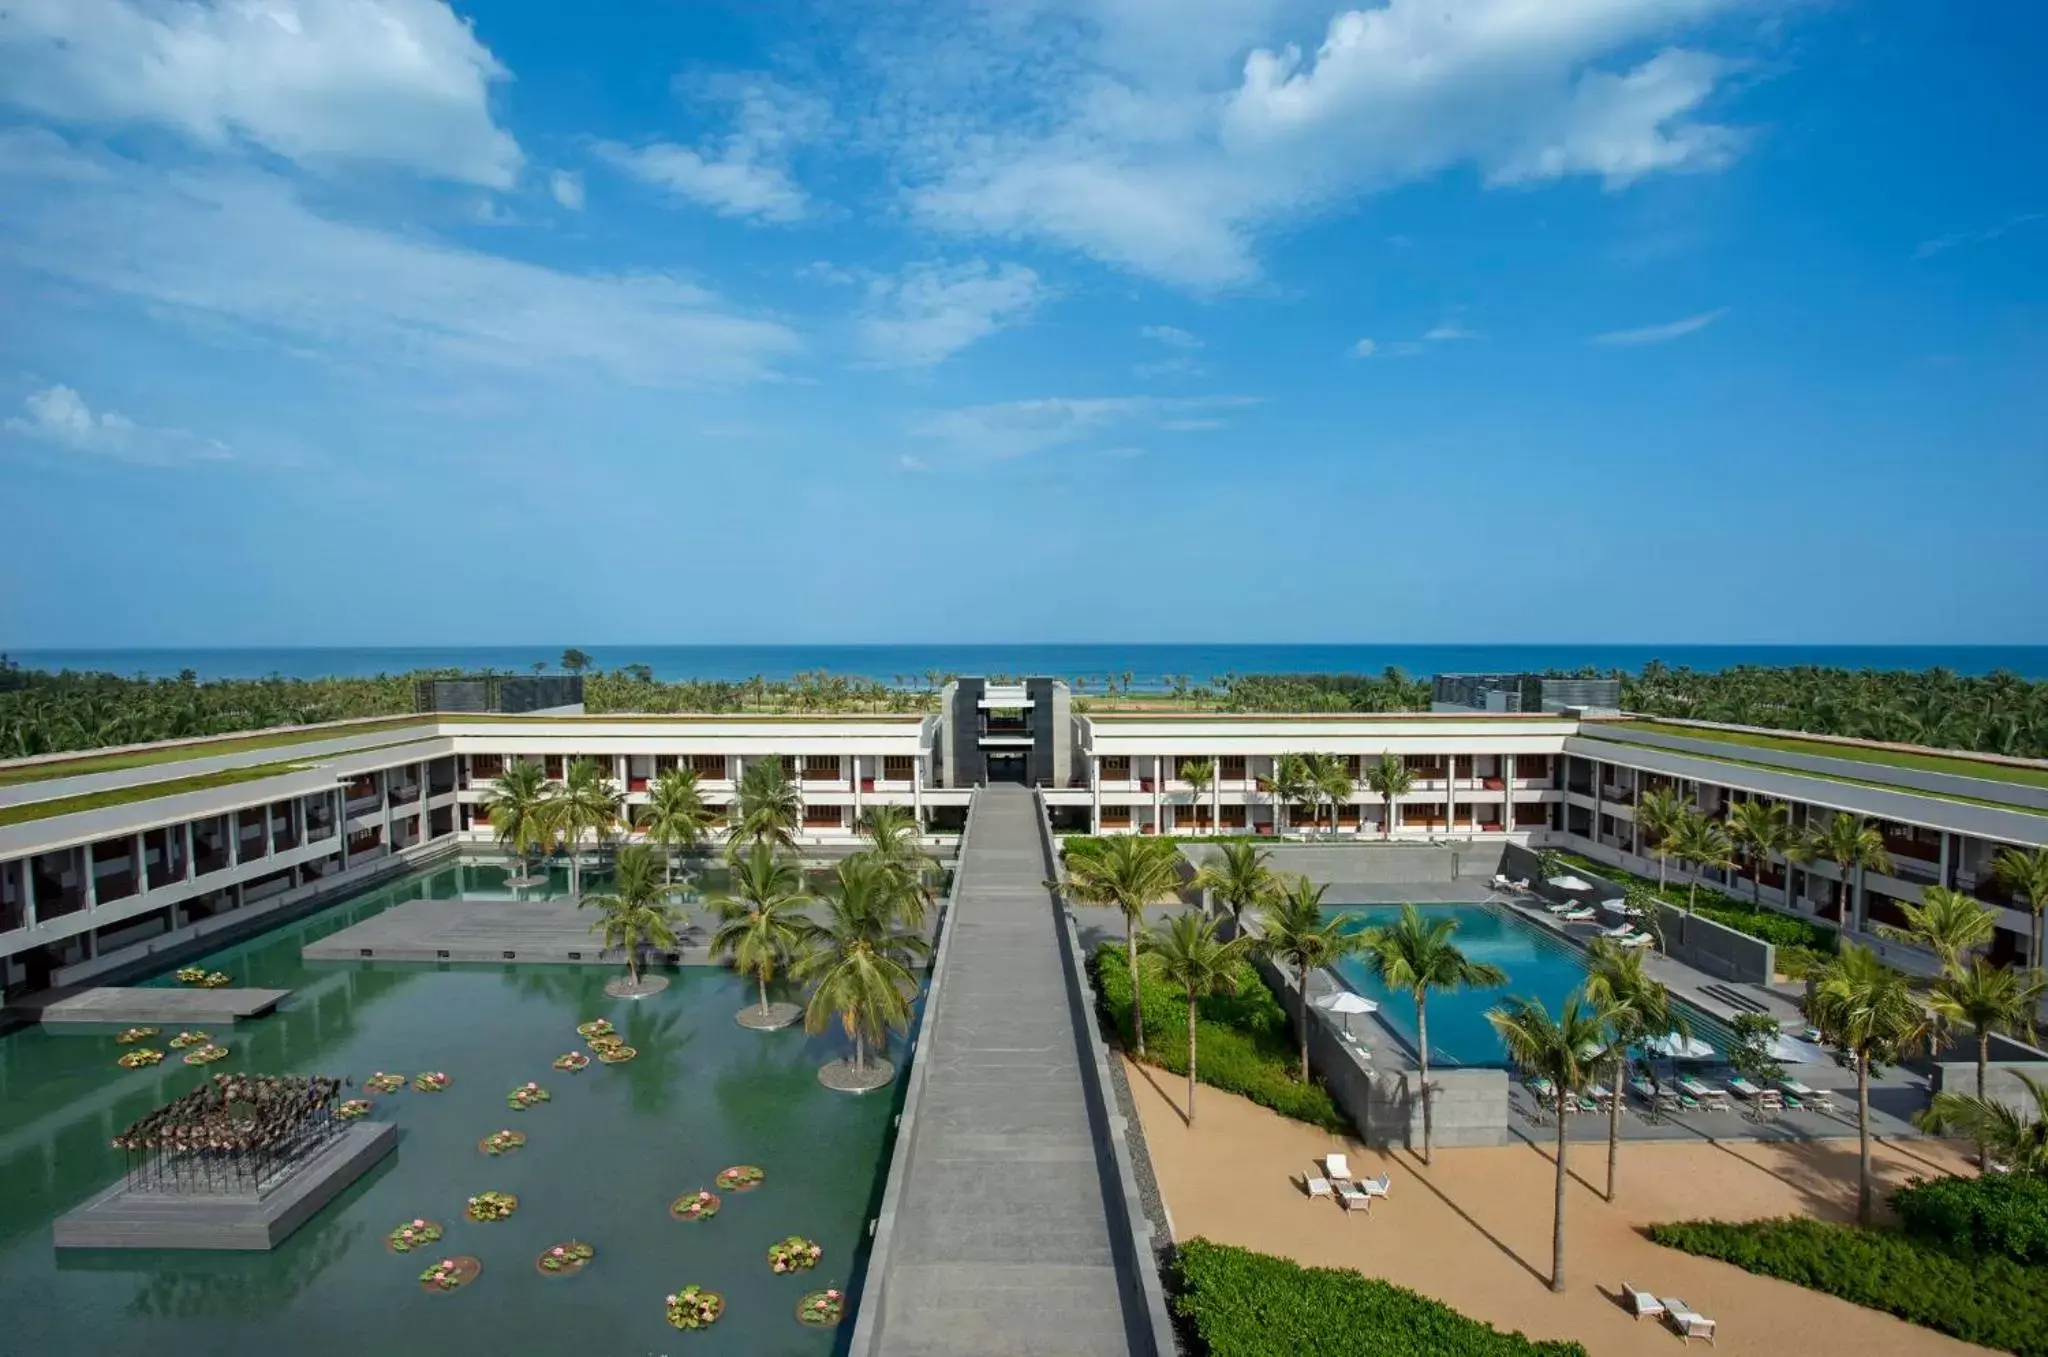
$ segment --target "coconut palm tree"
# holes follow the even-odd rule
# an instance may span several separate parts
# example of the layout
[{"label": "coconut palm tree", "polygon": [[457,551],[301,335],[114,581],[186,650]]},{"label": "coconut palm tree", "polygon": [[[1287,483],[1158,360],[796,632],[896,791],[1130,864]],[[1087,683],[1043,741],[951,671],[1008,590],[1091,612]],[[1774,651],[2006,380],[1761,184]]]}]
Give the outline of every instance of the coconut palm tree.
[{"label": "coconut palm tree", "polygon": [[1867,1226],[1871,1218],[1869,1084],[1873,1066],[1894,1063],[1921,1046],[1929,1035],[1929,1020],[1903,974],[1884,965],[1871,950],[1844,941],[1837,955],[1821,970],[1805,1002],[1805,1013],[1827,1042],[1852,1056],[1856,1070],[1859,1136],[1858,1221]]},{"label": "coconut palm tree", "polygon": [[667,900],[674,888],[663,880],[652,851],[643,845],[628,845],[620,849],[615,860],[611,892],[582,902],[602,911],[591,931],[601,933],[607,947],[617,947],[624,952],[631,987],[639,988],[638,953],[643,944],[666,950],[676,947],[675,912]]},{"label": "coconut palm tree", "polygon": [[866,842],[859,855],[899,875],[907,889],[903,902],[903,922],[911,928],[922,929],[926,910],[937,898],[938,859],[923,846],[913,811],[900,806],[885,803],[865,810],[856,827]]},{"label": "coconut palm tree", "polygon": [[2038,847],[2029,851],[2014,846],[1999,850],[1993,861],[1992,872],[1995,880],[2006,889],[2025,896],[2031,916],[2029,964],[2038,971],[2048,964],[2048,953],[2044,953],[2044,913],[2048,913],[2048,847]]},{"label": "coconut palm tree", "polygon": [[1281,884],[1262,907],[1263,934],[1258,948],[1278,963],[1294,969],[1300,1003],[1297,1024],[1300,1053],[1300,1077],[1305,1084],[1310,1078],[1309,1051],[1308,974],[1362,949],[1365,935],[1349,920],[1325,913],[1322,899],[1328,887],[1313,884],[1306,877],[1291,877]]},{"label": "coconut palm tree", "polygon": [[795,837],[803,818],[801,791],[785,772],[778,757],[757,758],[742,769],[726,851],[732,856],[753,845],[762,844],[781,851],[795,851]]},{"label": "coconut palm tree", "polygon": [[486,804],[492,829],[497,839],[518,861],[520,882],[529,879],[529,854],[544,849],[552,839],[547,808],[549,793],[542,765],[516,759],[505,766],[501,775],[492,785]]},{"label": "coconut palm tree", "polygon": [[889,1031],[908,1031],[917,984],[908,964],[930,950],[922,938],[897,927],[890,898],[878,888],[887,876],[871,869],[852,890],[842,874],[840,894],[830,900],[827,918],[811,935],[809,950],[796,962],[795,974],[813,985],[805,1010],[805,1031],[819,1034],[836,1019],[855,1046],[854,1069],[866,1072],[868,1046],[885,1046]]},{"label": "coconut palm tree", "polygon": [[1903,926],[1880,924],[1876,931],[1885,938],[1921,947],[1935,954],[1945,977],[1959,972],[1969,951],[1991,940],[1995,932],[1995,916],[1988,908],[1968,895],[1939,886],[1929,886],[1923,889],[1923,903],[1916,905],[1901,901],[1899,907],[1908,922]]},{"label": "coconut palm tree", "polygon": [[1183,884],[1178,871],[1179,851],[1166,841],[1131,835],[1120,835],[1075,846],[1067,854],[1065,879],[1056,885],[1067,900],[1079,904],[1115,907],[1122,912],[1126,924],[1128,964],[1132,982],[1132,1021],[1138,1057],[1143,1057],[1145,1048],[1137,938],[1144,928],[1143,912],[1149,906],[1178,901]]},{"label": "coconut palm tree", "polygon": [[1406,990],[1413,996],[1417,1017],[1417,1044],[1424,1128],[1422,1160],[1426,1165],[1432,1162],[1432,1108],[1427,1021],[1427,994],[1432,990],[1493,987],[1505,984],[1508,977],[1497,965],[1469,960],[1451,940],[1458,927],[1455,918],[1445,917],[1429,922],[1413,904],[1402,904],[1400,917],[1394,924],[1367,931],[1362,951],[1381,983],[1391,990]]},{"label": "coconut palm tree", "polygon": [[1328,804],[1331,818],[1330,826],[1333,836],[1338,829],[1338,807],[1350,802],[1355,793],[1356,788],[1343,759],[1335,755],[1317,754],[1309,756],[1310,789],[1318,804]]},{"label": "coconut palm tree", "polygon": [[1242,916],[1245,909],[1263,905],[1278,892],[1281,883],[1269,866],[1271,853],[1250,842],[1231,842],[1220,845],[1220,854],[1200,868],[1190,884],[1207,892],[1230,909],[1235,933],[1242,934]]},{"label": "coconut palm tree", "polygon": [[768,987],[777,972],[789,969],[804,953],[816,930],[803,911],[813,902],[797,862],[778,855],[766,844],[758,844],[732,863],[730,890],[708,902],[718,922],[710,944],[713,956],[728,956],[736,970],[756,979],[761,1015],[769,1013]]},{"label": "coconut palm tree", "polygon": [[[1672,1002],[1667,987],[1647,974],[1640,950],[1622,948],[1608,939],[1598,938],[1590,944],[1587,961],[1588,973],[1585,990],[1588,1001],[1603,1014],[1612,1033],[1611,1044],[1619,1054],[1650,1039],[1676,1033],[1682,1040],[1691,1036],[1688,1022]],[[1608,1160],[1605,1199],[1612,1203],[1616,1194],[1620,1123],[1625,1100],[1626,1058],[1616,1058],[1613,1068],[1613,1095],[1609,1110]]]},{"label": "coconut palm tree", "polygon": [[676,767],[662,774],[650,787],[648,804],[639,812],[639,823],[649,842],[663,848],[664,880],[673,880],[673,854],[678,851],[686,852],[702,843],[710,818],[710,813],[701,796],[698,775],[691,769]]},{"label": "coconut palm tree", "polygon": [[1176,915],[1166,928],[1147,929],[1140,941],[1140,952],[1155,959],[1161,979],[1184,992],[1187,1008],[1188,1066],[1187,1124],[1192,1128],[1195,1120],[1195,1088],[1197,1080],[1197,1014],[1199,1000],[1214,992],[1236,993],[1243,961],[1252,940],[1242,937],[1226,942],[1217,938],[1214,921],[1191,912]]},{"label": "coconut palm tree", "polygon": [[[1556,1016],[1535,1000],[1512,999],[1487,1015],[1516,1066],[1527,1074],[1549,1079],[1561,1101],[1584,1092],[1619,1055],[1608,1036],[1609,1018],[1600,1008],[1573,993]],[[1567,1171],[1568,1117],[1562,1114],[1556,1117],[1553,1258],[1550,1288],[1555,1293],[1565,1290],[1565,1210]]]},{"label": "coconut palm tree", "polygon": [[1307,762],[1300,754],[1289,753],[1276,756],[1272,776],[1258,780],[1260,788],[1272,798],[1275,810],[1274,822],[1276,832],[1284,831],[1283,819],[1285,808],[1298,804],[1311,795],[1311,783]]},{"label": "coconut palm tree", "polygon": [[569,854],[571,898],[580,898],[579,848],[586,834],[594,837],[600,847],[619,822],[625,798],[594,761],[581,758],[570,765],[564,782],[555,788],[545,803],[545,813],[554,835],[564,840]]},{"label": "coconut palm tree", "polygon": [[2010,1171],[2048,1178],[2048,1082],[2015,1072],[2033,1099],[2031,1111],[2018,1110],[2003,1101],[1945,1091],[1936,1093],[1930,1105],[1917,1120],[1921,1128],[1936,1134],[1958,1134],[1978,1143],[1983,1160],[2000,1164]]},{"label": "coconut palm tree", "polygon": [[1753,902],[1761,909],[1761,875],[1775,857],[1786,856],[1798,837],[1790,824],[1789,810],[1781,804],[1751,799],[1736,804],[1729,814],[1728,829],[1732,842],[1748,861],[1752,880]]},{"label": "coconut palm tree", "polygon": [[1734,864],[1734,850],[1729,834],[1718,821],[1694,812],[1687,812],[1679,821],[1663,845],[1664,851],[1690,867],[1692,879],[1688,884],[1687,907],[1688,917],[1694,912],[1700,875],[1708,868],[1727,869]]},{"label": "coconut palm tree", "polygon": [[[1198,806],[1204,796],[1215,781],[1215,763],[1206,757],[1184,759],[1180,762],[1177,775],[1191,787],[1194,804]],[[1212,823],[1210,827],[1213,833],[1220,827]]]},{"label": "coconut palm tree", "polygon": [[1659,865],[1659,892],[1667,886],[1667,843],[1679,826],[1692,812],[1687,803],[1672,790],[1660,788],[1640,796],[1635,811],[1635,819],[1651,840],[1649,846]]},{"label": "coconut palm tree", "polygon": [[1859,816],[1836,812],[1822,830],[1809,834],[1803,848],[1810,859],[1827,859],[1836,865],[1840,873],[1840,925],[1847,932],[1859,928],[1857,880],[1863,870],[1889,871],[1891,862],[1880,831]]},{"label": "coconut palm tree", "polygon": [[[1968,1028],[1974,1033],[1977,1043],[1975,1097],[1979,1104],[1987,1101],[1989,1042],[1993,1031],[2011,1032],[2030,1042],[2035,1036],[2034,1019],[2048,985],[2040,973],[1996,966],[1980,955],[1966,969],[1957,964],[1933,985],[1928,1005],[1944,1028]],[[1985,1161],[1987,1145],[1978,1141],[1979,1164]]]},{"label": "coconut palm tree", "polygon": [[1402,757],[1389,752],[1383,752],[1378,761],[1365,771],[1368,787],[1383,799],[1382,838],[1390,838],[1395,822],[1397,800],[1412,788],[1415,778]]}]

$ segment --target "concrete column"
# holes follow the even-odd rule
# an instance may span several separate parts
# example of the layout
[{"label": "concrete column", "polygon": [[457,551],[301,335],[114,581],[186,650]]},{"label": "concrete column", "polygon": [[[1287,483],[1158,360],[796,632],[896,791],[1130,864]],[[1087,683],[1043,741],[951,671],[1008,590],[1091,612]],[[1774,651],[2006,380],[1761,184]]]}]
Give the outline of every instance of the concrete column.
[{"label": "concrete column", "polygon": [[347,872],[349,864],[349,844],[350,832],[345,810],[347,797],[345,786],[338,786],[335,792],[336,827],[339,838],[339,871]]},{"label": "concrete column", "polygon": [[1952,847],[1952,833],[1942,830],[1940,840],[1939,879],[1944,888],[1954,889],[1954,865]]},{"label": "concrete column", "polygon": [[1155,833],[1164,833],[1163,812],[1166,776],[1169,764],[1165,755],[1154,755],[1154,784],[1152,800],[1153,822]]},{"label": "concrete column", "polygon": [[847,763],[851,769],[850,785],[852,789],[854,819],[857,826],[861,814],[862,806],[860,763],[858,754],[847,756]]},{"label": "concrete column", "polygon": [[1515,755],[1511,753],[1502,756],[1501,762],[1504,800],[1502,810],[1502,832],[1513,833],[1516,827],[1517,809],[1515,798],[1517,773]]},{"label": "concrete column", "polygon": [[[147,893],[149,889],[149,875],[146,857],[146,841],[144,833],[138,832],[134,835],[133,852],[133,867],[136,883],[135,894],[139,896]],[[168,837],[166,843],[166,851],[168,854]]]},{"label": "concrete column", "polygon": [[381,799],[383,804],[382,827],[383,846],[388,855],[391,850],[393,835],[393,813],[391,794],[392,790],[391,779],[388,773],[383,777],[382,795]]},{"label": "concrete column", "polygon": [[924,827],[922,797],[924,786],[922,775],[923,762],[921,758],[913,760],[913,812],[918,824],[919,832],[923,832]]},{"label": "concrete column", "polygon": [[1458,770],[1458,756],[1454,753],[1446,756],[1447,760],[1446,777],[1445,821],[1447,838],[1455,834],[1457,815],[1456,785]]},{"label": "concrete column", "polygon": [[21,859],[21,880],[22,888],[24,929],[33,929],[37,924],[34,863],[35,855],[32,853]]},{"label": "concrete column", "polygon": [[181,864],[180,881],[191,881],[196,874],[194,855],[194,845],[193,822],[188,820],[180,826],[183,846],[183,860]]},{"label": "concrete column", "polygon": [[75,850],[78,855],[83,875],[85,908],[89,912],[97,907],[97,882],[92,845],[88,843]]},{"label": "concrete column", "polygon": [[1221,795],[1221,771],[1222,757],[1216,753],[1209,756],[1212,770],[1211,791],[1211,833],[1220,834],[1222,829],[1220,821]]},{"label": "concrete column", "polygon": [[1088,756],[1090,771],[1090,782],[1092,799],[1091,822],[1091,832],[1099,835],[1102,829],[1101,816],[1102,799],[1100,770],[1101,766],[1101,757],[1091,752]]}]

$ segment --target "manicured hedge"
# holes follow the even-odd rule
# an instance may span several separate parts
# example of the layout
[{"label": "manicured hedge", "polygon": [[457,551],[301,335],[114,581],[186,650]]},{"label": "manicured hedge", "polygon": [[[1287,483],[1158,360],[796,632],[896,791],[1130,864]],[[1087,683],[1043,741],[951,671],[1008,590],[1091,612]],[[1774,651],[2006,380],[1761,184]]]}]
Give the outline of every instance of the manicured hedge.
[{"label": "manicured hedge", "polygon": [[[1693,913],[1781,948],[1799,948],[1826,958],[1837,951],[1838,933],[1833,927],[1721,895],[1713,886],[1701,884]],[[1660,890],[1656,881],[1568,852],[1558,856],[1579,870],[1593,872],[1619,885],[1641,885],[1651,893],[1682,912],[1686,907],[1688,888],[1683,885],[1668,885]],[[1680,864],[1673,863],[1674,873],[1683,870]]]},{"label": "manicured hedge", "polygon": [[1177,1250],[1175,1310],[1190,1321],[1207,1357],[1435,1357],[1583,1357],[1587,1351],[1577,1342],[1533,1341],[1518,1332],[1502,1332],[1405,1288],[1349,1270],[1302,1267],[1290,1261],[1197,1238],[1182,1243]]},{"label": "manicured hedge", "polygon": [[2002,1256],[2022,1264],[2048,1266],[2048,1181],[2023,1174],[1994,1173],[1980,1177],[1946,1177],[1930,1180],[1916,1179],[1891,1199],[1909,1235],[1963,1256]]},{"label": "manicured hedge", "polygon": [[[1198,1081],[1248,1098],[1291,1118],[1340,1132],[1352,1129],[1320,1082],[1298,1082],[1298,1046],[1283,1008],[1249,962],[1241,964],[1237,993],[1212,995],[1198,1003]],[[1151,959],[1140,957],[1145,970],[1144,1005],[1147,1062],[1184,1076],[1187,1069],[1186,999],[1154,972]],[[1130,1021],[1131,985],[1123,944],[1105,943],[1098,948],[1090,966],[1099,998],[1128,1051],[1135,1047]]]},{"label": "manicured hedge", "polygon": [[1966,1259],[1902,1233],[1797,1218],[1743,1223],[1705,1221],[1652,1225],[1648,1234],[1656,1242],[1830,1294],[1960,1339],[2030,1357],[2048,1357],[2048,1268],[2023,1266],[2001,1256]]}]

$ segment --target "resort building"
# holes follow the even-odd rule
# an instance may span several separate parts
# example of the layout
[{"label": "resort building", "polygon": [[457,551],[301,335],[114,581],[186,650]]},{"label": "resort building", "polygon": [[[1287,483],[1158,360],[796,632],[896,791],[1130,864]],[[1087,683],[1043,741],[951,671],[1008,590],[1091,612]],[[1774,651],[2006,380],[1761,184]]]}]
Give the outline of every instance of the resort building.
[{"label": "resort building", "polygon": [[[1075,714],[1065,683],[1040,678],[1009,685],[965,678],[944,689],[938,714],[810,717],[582,715],[565,689],[518,693],[535,711],[451,711],[0,764],[0,981],[9,995],[80,981],[258,912],[266,914],[492,838],[484,802],[509,761],[532,760],[553,780],[582,758],[599,763],[633,810],[664,771],[689,767],[715,813],[731,802],[747,765],[774,758],[802,792],[804,841],[819,848],[852,841],[865,807],[901,805],[935,834],[958,829],[974,785],[1006,780],[1040,787],[1059,831],[1167,835],[1312,833],[1360,843],[1487,840],[1563,849],[1654,876],[1658,869],[1634,809],[1648,791],[1669,788],[1713,817],[1756,798],[1785,805],[1795,826],[1819,827],[1837,813],[1865,817],[1882,830],[1891,866],[1842,878],[1834,864],[1769,862],[1708,870],[1707,885],[1863,933],[1890,922],[1931,883],[1968,891],[1998,909],[1997,960],[2022,954],[2029,919],[1988,870],[2000,847],[2048,845],[2048,765],[1564,710],[1457,710],[1383,715]],[[1310,753],[1336,759],[1350,792],[1283,798],[1272,785],[1280,760]],[[1390,798],[1373,789],[1370,772],[1388,755],[1400,761],[1408,786]],[[435,691],[431,700],[497,705],[505,695]]]}]

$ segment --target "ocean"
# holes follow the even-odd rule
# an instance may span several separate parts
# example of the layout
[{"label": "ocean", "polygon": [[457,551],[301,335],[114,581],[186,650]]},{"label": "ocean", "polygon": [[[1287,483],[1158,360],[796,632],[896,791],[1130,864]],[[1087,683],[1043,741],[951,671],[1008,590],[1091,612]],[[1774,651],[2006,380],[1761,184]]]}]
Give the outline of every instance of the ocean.
[{"label": "ocean", "polygon": [[[1021,643],[990,645],[783,645],[769,646],[588,645],[581,647],[601,669],[644,663],[660,680],[786,678],[798,672],[821,670],[891,683],[922,683],[928,673],[1046,675],[1092,681],[1131,674],[1136,688],[1169,688],[1177,675],[1196,685],[1230,673],[1376,673],[1393,666],[1412,676],[1462,672],[1514,672],[1580,669],[1640,671],[1651,660],[1711,672],[1741,665],[1822,665],[1852,669],[1917,670],[1940,666],[1968,676],[2004,669],[2031,679],[2048,679],[2048,646],[1613,645],[1609,644],[1488,645],[1346,644],[1257,645],[1220,643],[1122,645]],[[373,676],[430,668],[528,673],[536,662],[556,669],[564,644],[498,646],[29,650],[10,652],[24,668],[106,671],[129,676],[172,677],[189,668],[202,678]]]}]

